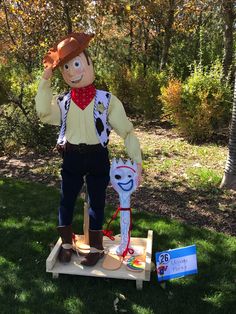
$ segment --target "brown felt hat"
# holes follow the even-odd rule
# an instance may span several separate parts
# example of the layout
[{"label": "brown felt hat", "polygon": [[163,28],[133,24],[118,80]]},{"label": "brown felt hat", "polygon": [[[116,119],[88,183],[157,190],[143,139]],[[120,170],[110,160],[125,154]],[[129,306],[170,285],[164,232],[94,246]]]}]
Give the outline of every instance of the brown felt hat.
[{"label": "brown felt hat", "polygon": [[75,57],[85,50],[88,46],[90,41],[94,36],[94,34],[76,33],[70,33],[54,45],[54,47],[50,49],[43,59],[44,68],[51,67],[54,69],[62,65]]}]

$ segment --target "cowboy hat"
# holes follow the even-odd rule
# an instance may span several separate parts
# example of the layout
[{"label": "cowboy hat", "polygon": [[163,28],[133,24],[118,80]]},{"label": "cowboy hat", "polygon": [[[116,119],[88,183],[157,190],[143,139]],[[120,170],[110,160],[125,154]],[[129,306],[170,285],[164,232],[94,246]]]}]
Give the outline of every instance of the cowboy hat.
[{"label": "cowboy hat", "polygon": [[50,49],[43,59],[44,68],[51,67],[54,69],[64,64],[78,55],[85,50],[88,46],[90,41],[94,36],[94,34],[76,33],[70,33],[55,44],[53,48]]}]

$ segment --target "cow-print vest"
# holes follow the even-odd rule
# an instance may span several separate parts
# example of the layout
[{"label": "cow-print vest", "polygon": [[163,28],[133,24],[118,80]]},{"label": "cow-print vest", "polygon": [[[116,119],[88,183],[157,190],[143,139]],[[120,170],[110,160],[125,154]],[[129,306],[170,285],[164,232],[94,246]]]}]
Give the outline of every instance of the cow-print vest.
[{"label": "cow-print vest", "polygon": [[[94,103],[94,108],[93,112],[94,116],[94,120],[97,136],[102,146],[105,147],[108,145],[109,140],[109,136],[111,129],[111,127],[108,122],[108,109],[110,101],[111,94],[105,91],[100,90],[96,90],[95,98]],[[66,130],[66,126],[67,114],[68,114],[71,101],[71,92],[66,92],[58,97],[57,102],[61,111],[61,126],[59,136],[56,144],[63,145],[66,143],[66,135],[65,137]]]}]

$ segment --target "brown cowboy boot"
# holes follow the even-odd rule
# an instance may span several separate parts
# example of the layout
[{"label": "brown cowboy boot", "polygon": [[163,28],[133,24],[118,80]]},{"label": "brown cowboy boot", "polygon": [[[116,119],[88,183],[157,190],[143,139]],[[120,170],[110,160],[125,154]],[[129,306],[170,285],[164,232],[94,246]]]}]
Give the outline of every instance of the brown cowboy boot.
[{"label": "brown cowboy boot", "polygon": [[62,240],[62,244],[60,252],[58,257],[60,262],[65,263],[69,263],[71,259],[72,251],[72,226],[70,225],[66,226],[58,226],[57,229]]},{"label": "brown cowboy boot", "polygon": [[87,266],[94,266],[98,261],[98,260],[104,256],[103,238],[103,234],[102,230],[89,230],[89,236],[90,252],[81,262],[82,265]]}]

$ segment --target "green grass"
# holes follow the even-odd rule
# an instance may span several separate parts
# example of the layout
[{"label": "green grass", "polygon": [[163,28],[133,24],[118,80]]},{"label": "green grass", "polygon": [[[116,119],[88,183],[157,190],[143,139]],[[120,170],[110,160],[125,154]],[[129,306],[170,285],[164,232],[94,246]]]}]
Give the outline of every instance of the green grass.
[{"label": "green grass", "polygon": [[209,169],[205,167],[197,168],[189,167],[186,171],[186,177],[188,178],[189,186],[195,188],[200,188],[202,189],[217,186],[215,187],[219,186],[222,178],[218,174],[215,170]]},{"label": "green grass", "polygon": [[166,173],[169,179],[175,179],[175,175],[182,178],[186,178],[186,173],[193,168],[197,168],[201,171],[203,167],[203,171],[209,169],[214,170],[218,176],[222,177],[228,152],[227,147],[218,146],[214,144],[200,146],[191,144],[180,138],[158,138],[158,135],[155,142],[153,140],[143,142],[142,149],[143,147],[144,167],[147,171],[149,168],[152,172],[155,171],[159,173]]},{"label": "green grass", "polygon": [[[165,290],[158,284],[155,271],[151,274],[151,282],[145,282],[143,291],[136,291],[134,281],[76,276],[62,275],[56,280],[52,278],[51,274],[45,272],[45,261],[50,252],[49,245],[57,239],[56,229],[59,192],[57,189],[34,183],[27,183],[11,179],[0,179],[0,229],[1,233],[0,250],[0,314],[23,313],[86,313],[90,314],[109,313],[114,313],[113,301],[122,293],[127,300],[120,300],[118,306],[130,313],[147,314],[164,313],[234,313],[236,306],[236,289],[235,285],[236,277],[236,239],[223,234],[192,227],[173,220],[164,219],[152,213],[139,212],[134,210],[133,221],[133,236],[146,237],[148,229],[152,229],[154,233],[153,258],[156,251],[179,247],[193,244],[197,244],[198,268],[200,272],[196,275],[170,281]],[[76,211],[74,228],[78,233],[82,232],[82,201],[78,200]],[[109,218],[114,209],[108,206],[105,217]],[[115,231],[118,232],[118,222],[115,222]]]}]

